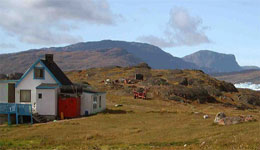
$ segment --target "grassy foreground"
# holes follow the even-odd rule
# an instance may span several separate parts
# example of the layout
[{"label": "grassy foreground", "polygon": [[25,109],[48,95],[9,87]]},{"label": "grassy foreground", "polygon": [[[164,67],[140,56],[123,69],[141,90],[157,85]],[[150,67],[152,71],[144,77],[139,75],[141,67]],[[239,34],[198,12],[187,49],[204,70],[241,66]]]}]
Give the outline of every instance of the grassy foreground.
[{"label": "grassy foreground", "polygon": [[[256,150],[260,150],[260,121],[228,126],[219,126],[213,124],[214,117],[217,112],[221,111],[225,112],[228,116],[234,116],[243,114],[246,115],[250,114],[260,120],[259,109],[242,111],[224,107],[218,104],[202,104],[198,105],[182,104],[173,101],[153,100],[135,100],[131,97],[124,97],[114,96],[108,93],[107,100],[108,111],[100,114],[88,117],[53,122],[42,124],[11,126],[4,125],[0,126],[0,150],[11,149],[44,149],[67,150],[76,149],[104,150],[115,149],[156,149],[160,150],[167,149],[196,149],[223,150],[227,149]],[[207,114],[211,117],[208,119],[203,119],[203,114]],[[123,104],[123,107],[114,107],[115,104]]]}]

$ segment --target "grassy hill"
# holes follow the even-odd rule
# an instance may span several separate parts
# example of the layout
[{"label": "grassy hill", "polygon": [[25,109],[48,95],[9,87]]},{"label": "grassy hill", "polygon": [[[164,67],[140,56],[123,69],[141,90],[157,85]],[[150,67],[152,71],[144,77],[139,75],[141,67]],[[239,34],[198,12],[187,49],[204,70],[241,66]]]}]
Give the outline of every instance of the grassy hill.
[{"label": "grassy hill", "polygon": [[[153,99],[157,98],[165,100],[169,100],[180,101],[187,103],[221,103],[234,106],[239,106],[254,107],[250,104],[254,104],[260,106],[260,102],[259,93],[249,90],[236,89],[233,84],[223,81],[218,80],[206,74],[201,71],[193,70],[158,70],[150,69],[145,66],[137,66],[135,67],[127,67],[123,68],[119,67],[95,68],[90,69],[86,70],[76,71],[67,72],[67,74],[74,82],[79,83],[88,83],[99,90],[112,92],[114,94],[118,96],[133,96],[132,91],[142,88],[144,89],[148,89],[148,98]],[[144,74],[144,81],[140,81],[134,84],[123,84],[121,83],[104,85],[104,80],[109,79],[112,81],[123,79],[132,79],[136,74]],[[252,94],[243,94],[248,92]]]},{"label": "grassy hill", "polygon": [[[228,83],[216,80],[200,71],[184,70],[152,70],[143,65],[142,66],[121,68],[120,67],[100,68],[94,68],[86,70],[66,72],[70,79],[78,83],[88,83],[99,90],[107,91],[107,111],[93,116],[47,123],[43,124],[25,125],[13,126],[9,127],[6,125],[0,126],[0,149],[52,149],[63,150],[78,149],[101,150],[119,149],[134,150],[138,149],[142,150],[155,149],[153,150],[184,149],[202,149],[227,150],[231,149],[258,150],[260,146],[260,126],[259,121],[227,126],[219,126],[212,123],[217,112],[224,112],[229,116],[248,115],[252,115],[258,120],[260,120],[260,108],[245,101],[241,97],[259,93],[248,90],[238,90]],[[115,81],[121,78],[132,78],[135,73],[141,73],[145,75],[145,80],[132,84],[125,84],[115,82],[106,84],[102,81],[109,79]],[[149,88],[148,96],[149,100],[134,99],[132,93],[134,88]],[[203,119],[203,114],[208,114],[210,119]],[[239,109],[245,105],[252,109]],[[116,104],[122,104],[122,107],[115,107]],[[211,98],[210,100],[205,99],[205,96]],[[194,89],[200,87],[199,91]],[[172,91],[174,87],[179,87]]]}]

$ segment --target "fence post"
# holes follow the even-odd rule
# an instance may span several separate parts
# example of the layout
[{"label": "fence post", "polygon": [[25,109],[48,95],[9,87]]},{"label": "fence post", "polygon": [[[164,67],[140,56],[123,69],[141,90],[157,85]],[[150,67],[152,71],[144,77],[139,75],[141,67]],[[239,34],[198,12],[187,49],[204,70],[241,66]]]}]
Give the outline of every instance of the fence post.
[{"label": "fence post", "polygon": [[19,124],[18,115],[18,106],[19,105],[15,104],[16,114],[16,124],[18,125]]},{"label": "fence post", "polygon": [[30,105],[31,110],[30,108],[31,112],[30,110],[31,117],[31,124],[33,124],[33,120],[32,109],[32,104],[30,104]]},{"label": "fence post", "polygon": [[11,125],[10,113],[8,113],[8,125]]}]

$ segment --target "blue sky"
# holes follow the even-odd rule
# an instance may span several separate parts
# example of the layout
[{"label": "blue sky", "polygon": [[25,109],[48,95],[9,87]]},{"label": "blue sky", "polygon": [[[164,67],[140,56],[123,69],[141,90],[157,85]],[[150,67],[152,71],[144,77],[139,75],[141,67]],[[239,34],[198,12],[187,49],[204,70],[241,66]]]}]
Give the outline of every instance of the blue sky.
[{"label": "blue sky", "polygon": [[200,50],[205,49],[212,50],[217,52],[235,54],[240,65],[256,65],[260,66],[260,55],[259,51],[260,35],[260,1],[256,0],[178,0],[83,0],[76,0],[72,1],[66,0],[22,0],[18,1],[14,0],[3,0],[0,4],[0,19],[2,20],[0,24],[0,53],[9,53],[21,51],[28,49],[55,46],[60,46],[83,41],[94,41],[106,39],[145,42],[154,44],[175,56],[181,57]]}]

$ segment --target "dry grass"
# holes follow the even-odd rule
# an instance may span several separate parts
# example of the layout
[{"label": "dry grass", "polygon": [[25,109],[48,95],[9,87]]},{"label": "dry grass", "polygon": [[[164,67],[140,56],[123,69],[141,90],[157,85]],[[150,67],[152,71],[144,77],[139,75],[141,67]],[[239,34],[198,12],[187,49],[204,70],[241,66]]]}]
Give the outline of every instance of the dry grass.
[{"label": "dry grass", "polygon": [[[131,97],[123,95],[119,96],[115,94],[116,90],[108,90],[107,99],[107,111],[97,115],[76,119],[53,122],[42,124],[11,126],[4,125],[0,127],[0,150],[11,149],[9,150],[32,149],[44,149],[69,150],[73,149],[108,150],[112,149],[141,150],[151,149],[158,150],[198,149],[213,150],[228,150],[232,149],[239,150],[260,150],[260,108],[252,110],[236,110],[230,107],[225,107],[220,104],[189,104],[179,103],[172,101],[159,99],[155,98],[151,100],[135,100]],[[85,81],[101,90],[106,90],[103,83],[99,82],[105,79],[109,78],[113,80],[121,78],[126,78],[138,70],[131,68],[110,68],[106,69],[90,69],[86,71],[74,72],[69,72],[68,75],[74,82],[81,82]],[[219,126],[212,123],[217,112],[225,112],[228,116],[247,115],[252,115],[259,121],[227,126]],[[157,70],[152,72],[152,76],[160,76],[164,77],[169,71]],[[203,119],[203,114],[207,114],[211,117],[208,119]],[[115,107],[114,104],[123,104],[123,107]],[[197,72],[190,72],[195,77]],[[187,71],[187,75],[189,75],[189,71]]]},{"label": "dry grass", "polygon": [[[108,95],[108,112],[88,117],[42,124],[13,126],[9,127],[5,125],[0,127],[0,149],[91,149],[184,149],[184,145],[187,145],[185,149],[251,149],[259,150],[260,144],[260,126],[259,122],[251,122],[228,126],[219,126],[213,124],[214,115],[219,111],[223,111],[228,115],[233,115],[249,114],[253,115],[260,121],[259,110],[249,111],[241,111],[230,108],[225,108],[219,105],[215,104],[193,105],[176,103],[171,101],[153,100],[147,101],[139,100],[135,100],[129,97],[120,97]],[[203,114],[209,114],[210,118],[205,120],[202,118]],[[115,108],[113,104],[122,103],[122,107]]]}]

